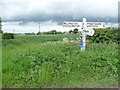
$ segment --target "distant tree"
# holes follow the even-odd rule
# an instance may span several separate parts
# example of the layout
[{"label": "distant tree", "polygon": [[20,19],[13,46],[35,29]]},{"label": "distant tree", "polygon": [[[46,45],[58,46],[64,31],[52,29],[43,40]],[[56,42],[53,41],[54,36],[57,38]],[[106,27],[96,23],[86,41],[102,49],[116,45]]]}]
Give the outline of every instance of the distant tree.
[{"label": "distant tree", "polygon": [[30,35],[30,33],[25,33],[26,35]]},{"label": "distant tree", "polygon": [[52,30],[51,29],[50,34],[57,34],[57,31],[56,30]]},{"label": "distant tree", "polygon": [[2,28],[2,21],[0,16],[0,33],[3,33]]},{"label": "distant tree", "polygon": [[41,32],[41,34],[47,34],[47,32]]},{"label": "distant tree", "polygon": [[56,33],[58,34],[63,34],[63,33],[59,31],[59,32]]},{"label": "distant tree", "polygon": [[37,34],[38,35],[42,34],[41,33],[40,30]]},{"label": "distant tree", "polygon": [[15,37],[13,33],[3,33],[2,35],[2,39],[14,39]]},{"label": "distant tree", "polygon": [[71,35],[73,31],[71,30],[69,32]]},{"label": "distant tree", "polygon": [[76,27],[73,31],[74,34],[77,34],[78,33],[78,29]]},{"label": "distant tree", "polygon": [[31,35],[37,35],[33,32],[31,33],[29,34]]},{"label": "distant tree", "polygon": [[24,33],[27,35],[37,35],[33,32],[31,33]]},{"label": "distant tree", "polygon": [[0,34],[4,33],[2,32],[4,31],[0,30]]},{"label": "distant tree", "polygon": [[55,30],[50,30],[52,31],[42,32],[40,33],[43,34],[64,34],[62,32],[58,31],[58,32]]}]

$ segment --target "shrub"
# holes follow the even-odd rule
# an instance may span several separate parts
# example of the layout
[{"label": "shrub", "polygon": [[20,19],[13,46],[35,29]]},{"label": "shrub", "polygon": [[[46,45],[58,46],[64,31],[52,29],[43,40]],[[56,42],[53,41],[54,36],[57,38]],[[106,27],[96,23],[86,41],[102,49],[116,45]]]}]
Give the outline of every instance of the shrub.
[{"label": "shrub", "polygon": [[2,39],[14,39],[15,38],[13,33],[6,33],[2,34]]},{"label": "shrub", "polygon": [[37,34],[38,35],[42,34],[41,33],[40,30]]},{"label": "shrub", "polygon": [[107,42],[107,43],[112,42],[118,42],[118,29],[112,29],[106,28],[104,29],[95,29],[95,34],[91,37],[92,36],[87,36],[87,39],[91,41],[92,42],[98,43],[102,43]]}]

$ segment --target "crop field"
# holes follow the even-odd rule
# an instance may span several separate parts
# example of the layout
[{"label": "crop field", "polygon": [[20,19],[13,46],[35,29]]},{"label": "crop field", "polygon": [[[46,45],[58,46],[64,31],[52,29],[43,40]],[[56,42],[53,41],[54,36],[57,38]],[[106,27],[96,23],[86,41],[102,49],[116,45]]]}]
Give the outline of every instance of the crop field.
[{"label": "crop field", "polygon": [[62,88],[72,88],[76,87],[83,88],[88,87],[86,88],[113,87],[117,87],[118,81],[118,47],[117,43],[113,42],[107,43],[87,43],[87,47],[85,51],[81,51],[79,45],[79,43],[73,43],[61,41],[64,39],[62,38],[67,38],[70,40],[75,40],[79,36],[77,35],[25,35],[15,35],[16,38],[12,40],[3,40],[2,53],[2,87],[32,87],[45,88],[52,87],[57,88],[55,87]]},{"label": "crop field", "polygon": [[2,44],[4,45],[2,46],[16,45],[21,45],[25,43],[37,43],[35,42],[40,43],[41,43],[49,41],[62,41],[64,37],[65,38],[68,38],[70,40],[75,39],[80,36],[77,34],[78,35],[73,34],[74,35],[17,35],[16,34],[15,39],[7,40],[3,40]]}]

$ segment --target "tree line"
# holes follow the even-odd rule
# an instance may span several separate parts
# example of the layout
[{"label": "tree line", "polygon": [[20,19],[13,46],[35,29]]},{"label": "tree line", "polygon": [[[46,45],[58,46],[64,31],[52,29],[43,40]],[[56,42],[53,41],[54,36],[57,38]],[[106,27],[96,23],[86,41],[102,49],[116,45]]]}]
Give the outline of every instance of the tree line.
[{"label": "tree line", "polygon": [[66,34],[64,33],[73,34],[77,34],[78,33],[78,29],[76,28],[73,30],[69,30],[68,32],[64,32],[53,30],[45,32],[38,32],[37,35],[44,34]]}]

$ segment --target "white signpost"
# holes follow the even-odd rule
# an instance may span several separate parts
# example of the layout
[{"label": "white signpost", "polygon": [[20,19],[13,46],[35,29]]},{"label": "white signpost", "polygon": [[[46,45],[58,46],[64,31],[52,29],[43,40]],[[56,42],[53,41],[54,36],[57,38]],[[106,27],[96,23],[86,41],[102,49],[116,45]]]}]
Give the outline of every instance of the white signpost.
[{"label": "white signpost", "polygon": [[94,30],[92,29],[84,29],[86,30],[82,30],[87,34],[85,35],[93,36],[94,34]]},{"label": "white signpost", "polygon": [[93,29],[87,27],[87,25],[86,18],[83,18],[82,25],[82,26],[81,28],[80,25],[80,23],[78,22],[64,22],[63,26],[65,27],[80,27],[80,29],[82,34],[81,39],[83,40],[81,41],[80,42],[81,51],[84,51],[86,48],[86,35],[93,36],[95,32],[94,31]]},{"label": "white signpost", "polygon": [[64,22],[63,25],[63,27],[80,27],[80,23],[78,22]]}]

